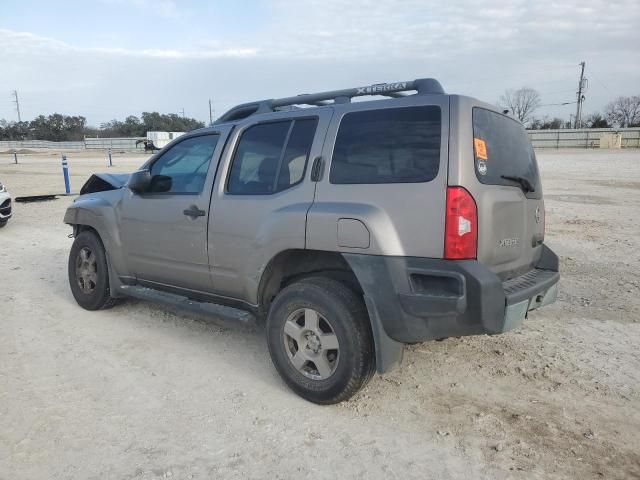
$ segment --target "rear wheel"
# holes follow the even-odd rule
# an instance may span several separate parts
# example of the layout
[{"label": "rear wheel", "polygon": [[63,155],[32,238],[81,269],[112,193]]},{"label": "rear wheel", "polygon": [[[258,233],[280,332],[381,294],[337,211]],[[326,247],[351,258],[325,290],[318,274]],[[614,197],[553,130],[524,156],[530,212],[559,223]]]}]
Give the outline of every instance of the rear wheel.
[{"label": "rear wheel", "polygon": [[0,220],[0,228],[5,227],[8,222],[8,220]]},{"label": "rear wheel", "polygon": [[305,399],[320,404],[334,404],[348,399],[364,386],[374,373],[375,365],[372,335],[366,310],[361,298],[345,285],[333,279],[322,277],[310,277],[288,286],[279,293],[271,306],[267,322],[268,345],[272,360],[278,372],[290,388]]},{"label": "rear wheel", "polygon": [[74,240],[70,253],[68,265],[68,276],[72,294],[79,305],[88,310],[96,310],[108,308],[114,305],[115,301],[110,295],[110,290],[106,254],[101,241],[97,235],[90,231],[83,231]]}]

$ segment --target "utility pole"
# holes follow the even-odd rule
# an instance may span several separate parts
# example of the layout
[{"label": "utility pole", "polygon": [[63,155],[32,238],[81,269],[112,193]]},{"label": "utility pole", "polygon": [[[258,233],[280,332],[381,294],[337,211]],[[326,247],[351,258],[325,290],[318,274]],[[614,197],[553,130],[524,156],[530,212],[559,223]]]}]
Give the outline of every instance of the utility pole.
[{"label": "utility pole", "polygon": [[184,119],[185,117],[185,111],[183,107],[179,112]]},{"label": "utility pole", "polygon": [[581,67],[581,71],[578,89],[577,96],[577,106],[575,120],[574,128],[580,128],[581,124],[582,104],[585,99],[583,92],[586,87],[586,80],[584,77],[585,62],[583,61],[579,64]]},{"label": "utility pole", "polygon": [[209,109],[210,125],[213,124],[213,117],[212,102],[210,98],[209,101]]},{"label": "utility pole", "polygon": [[18,118],[18,122],[21,122],[21,115],[19,101],[17,90],[13,90],[12,94],[14,97],[13,103],[14,102],[16,106],[16,108]]}]

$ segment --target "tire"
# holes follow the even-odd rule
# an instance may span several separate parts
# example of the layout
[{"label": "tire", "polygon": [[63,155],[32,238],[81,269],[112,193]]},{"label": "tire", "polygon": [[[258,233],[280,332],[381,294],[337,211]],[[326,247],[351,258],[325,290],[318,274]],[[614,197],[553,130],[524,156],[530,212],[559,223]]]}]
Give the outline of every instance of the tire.
[{"label": "tire", "polygon": [[286,287],[277,295],[270,308],[267,320],[267,338],[270,355],[276,369],[284,381],[295,393],[312,402],[325,405],[338,403],[347,400],[365,386],[375,372],[374,344],[366,308],[361,297],[341,282],[329,278],[316,276],[303,279]]},{"label": "tire", "polygon": [[100,238],[94,232],[85,230],[76,237],[71,248],[68,264],[68,272],[69,282],[73,296],[79,305],[87,310],[97,310],[109,308],[115,304],[116,300],[110,296],[108,269],[105,250]]},{"label": "tire", "polygon": [[2,228],[6,226],[8,222],[8,220],[3,220],[5,221],[0,221],[0,228]]}]

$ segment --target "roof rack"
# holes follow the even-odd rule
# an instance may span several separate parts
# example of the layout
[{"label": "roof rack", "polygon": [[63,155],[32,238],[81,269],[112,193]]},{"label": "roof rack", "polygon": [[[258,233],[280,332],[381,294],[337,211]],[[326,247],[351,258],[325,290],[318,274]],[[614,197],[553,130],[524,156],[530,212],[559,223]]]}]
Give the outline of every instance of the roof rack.
[{"label": "roof rack", "polygon": [[415,91],[417,95],[426,94],[445,94],[440,82],[432,78],[424,78],[411,81],[375,84],[369,86],[300,95],[277,99],[271,99],[241,104],[229,110],[213,123],[217,124],[242,119],[255,114],[272,112],[282,107],[300,105],[322,106],[336,104],[350,103],[353,97],[377,95],[385,96],[394,98],[408,96],[403,92]]}]

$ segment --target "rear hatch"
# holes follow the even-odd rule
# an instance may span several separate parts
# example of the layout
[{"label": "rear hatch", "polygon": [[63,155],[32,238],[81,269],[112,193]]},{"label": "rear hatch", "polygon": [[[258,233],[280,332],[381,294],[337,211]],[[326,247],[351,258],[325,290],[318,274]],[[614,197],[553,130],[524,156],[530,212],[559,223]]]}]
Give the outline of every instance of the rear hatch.
[{"label": "rear hatch", "polygon": [[482,107],[474,107],[472,111],[473,133],[473,152],[475,175],[479,183],[473,186],[473,193],[478,209],[478,260],[486,265],[504,281],[523,274],[532,268],[540,257],[544,235],[544,206],[540,178],[535,154],[525,129],[518,121],[506,115]]}]

